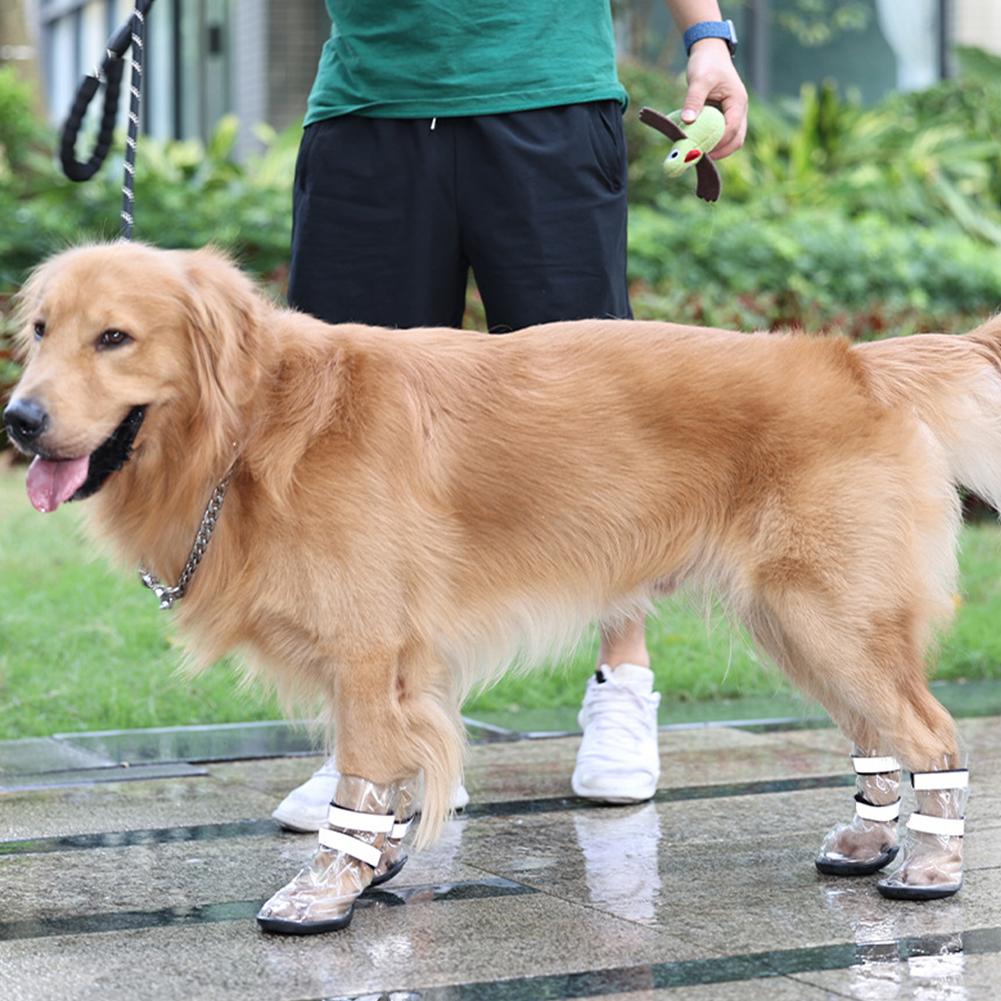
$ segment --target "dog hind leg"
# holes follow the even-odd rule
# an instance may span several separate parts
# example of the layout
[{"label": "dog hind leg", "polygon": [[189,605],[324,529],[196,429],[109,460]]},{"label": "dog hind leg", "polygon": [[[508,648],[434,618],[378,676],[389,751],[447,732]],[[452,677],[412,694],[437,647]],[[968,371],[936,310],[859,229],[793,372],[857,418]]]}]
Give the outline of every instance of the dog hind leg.
[{"label": "dog hind leg", "polygon": [[[951,578],[948,559],[930,559],[928,545],[907,544],[913,540],[935,539],[939,555],[949,545],[952,531],[949,513],[941,509],[942,519],[901,521],[904,530],[895,539],[883,535],[886,551],[869,560],[863,573],[853,572],[853,559],[835,561],[849,571],[812,584],[799,580],[795,586],[778,586],[767,573],[761,575],[745,618],[756,641],[802,689],[822,703],[864,758],[892,756],[915,775],[919,811],[910,821],[904,863],[879,889],[886,895],[924,899],[956,893],[962,881],[962,818],[967,782],[961,764],[952,718],[928,691],[925,660],[935,627],[949,617]],[[855,820],[830,832],[817,861],[822,863],[875,864],[896,845],[891,808],[899,787],[899,769],[885,761],[859,765],[873,773],[860,778]]]}]

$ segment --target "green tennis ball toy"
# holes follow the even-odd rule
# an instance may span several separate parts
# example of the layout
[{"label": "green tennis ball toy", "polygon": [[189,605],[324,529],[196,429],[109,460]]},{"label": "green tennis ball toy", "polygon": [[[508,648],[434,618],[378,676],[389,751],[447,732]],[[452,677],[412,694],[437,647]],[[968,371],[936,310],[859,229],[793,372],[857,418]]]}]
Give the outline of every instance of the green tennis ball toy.
[{"label": "green tennis ball toy", "polygon": [[715,107],[706,105],[693,123],[687,124],[682,121],[680,109],[666,116],[650,108],[641,109],[639,117],[643,123],[655,129],[672,140],[672,145],[664,162],[664,169],[668,176],[675,177],[683,173],[690,167],[695,167],[698,179],[696,192],[699,197],[709,201],[717,201],[721,192],[721,182],[717,169],[708,155],[719,143],[725,131],[725,120],[723,114]]}]

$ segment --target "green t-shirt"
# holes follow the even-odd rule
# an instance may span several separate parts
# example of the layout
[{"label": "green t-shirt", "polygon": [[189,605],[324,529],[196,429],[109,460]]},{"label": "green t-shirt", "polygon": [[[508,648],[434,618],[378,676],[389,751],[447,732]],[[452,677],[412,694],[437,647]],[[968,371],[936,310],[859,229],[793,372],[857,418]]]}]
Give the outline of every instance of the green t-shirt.
[{"label": "green t-shirt", "polygon": [[349,113],[385,118],[416,118],[499,113],[604,99],[627,100],[616,71],[614,38],[609,0],[325,0],[334,26],[321,55],[318,73],[309,98],[305,124]]}]

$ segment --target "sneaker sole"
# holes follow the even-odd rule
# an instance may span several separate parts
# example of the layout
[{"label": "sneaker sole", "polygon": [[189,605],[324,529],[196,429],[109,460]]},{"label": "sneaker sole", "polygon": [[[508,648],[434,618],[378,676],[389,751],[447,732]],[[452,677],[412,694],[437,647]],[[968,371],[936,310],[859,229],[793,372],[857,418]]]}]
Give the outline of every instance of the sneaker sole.
[{"label": "sneaker sole", "polygon": [[313,826],[306,825],[294,815],[284,814],[276,809],[271,816],[283,829],[296,833],[316,833],[319,829],[319,825]]},{"label": "sneaker sole", "polygon": [[598,803],[602,803],[610,805],[632,805],[647,802],[654,797],[656,790],[648,795],[632,796],[613,796],[605,794],[589,793],[579,792],[575,790],[575,795],[579,798]]}]

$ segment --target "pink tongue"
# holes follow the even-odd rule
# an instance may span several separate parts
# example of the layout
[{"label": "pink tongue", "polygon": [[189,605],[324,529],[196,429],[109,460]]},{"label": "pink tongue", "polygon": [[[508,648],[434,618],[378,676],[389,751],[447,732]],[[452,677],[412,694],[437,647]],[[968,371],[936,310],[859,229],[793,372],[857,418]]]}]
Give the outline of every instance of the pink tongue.
[{"label": "pink tongue", "polygon": [[27,490],[30,501],[36,510],[44,513],[53,511],[62,503],[70,498],[86,480],[89,467],[89,455],[77,459],[58,461],[46,460],[36,457],[29,468],[27,475]]}]

